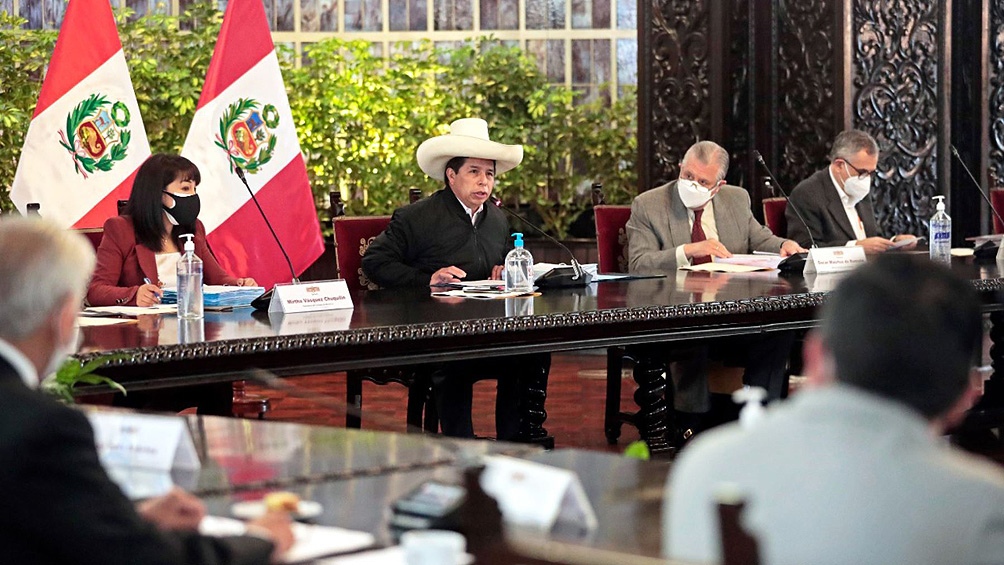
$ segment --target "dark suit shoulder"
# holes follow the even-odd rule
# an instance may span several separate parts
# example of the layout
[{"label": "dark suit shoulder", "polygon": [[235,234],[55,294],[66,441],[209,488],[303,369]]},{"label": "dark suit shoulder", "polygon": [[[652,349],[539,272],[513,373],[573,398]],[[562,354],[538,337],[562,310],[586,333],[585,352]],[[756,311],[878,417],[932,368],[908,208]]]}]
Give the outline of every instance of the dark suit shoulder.
[{"label": "dark suit shoulder", "polygon": [[806,197],[810,194],[819,194],[832,184],[829,177],[829,172],[828,167],[824,169],[817,171],[797,184],[790,194],[792,198],[798,197],[802,198]]}]

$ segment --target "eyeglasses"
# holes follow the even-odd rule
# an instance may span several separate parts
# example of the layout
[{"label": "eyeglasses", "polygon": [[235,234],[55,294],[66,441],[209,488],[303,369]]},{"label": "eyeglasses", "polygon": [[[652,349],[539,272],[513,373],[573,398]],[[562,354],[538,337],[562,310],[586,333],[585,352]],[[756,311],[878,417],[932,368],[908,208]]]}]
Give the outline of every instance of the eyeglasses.
[{"label": "eyeglasses", "polygon": [[690,180],[695,182],[701,187],[709,191],[713,190],[718,185],[718,181],[710,182],[697,179],[692,173],[686,172],[681,175],[681,177],[686,180]]},{"label": "eyeglasses", "polygon": [[848,166],[854,171],[856,176],[860,179],[864,180],[868,178],[875,173],[875,170],[860,169],[856,167],[848,161],[845,160],[844,163]]}]

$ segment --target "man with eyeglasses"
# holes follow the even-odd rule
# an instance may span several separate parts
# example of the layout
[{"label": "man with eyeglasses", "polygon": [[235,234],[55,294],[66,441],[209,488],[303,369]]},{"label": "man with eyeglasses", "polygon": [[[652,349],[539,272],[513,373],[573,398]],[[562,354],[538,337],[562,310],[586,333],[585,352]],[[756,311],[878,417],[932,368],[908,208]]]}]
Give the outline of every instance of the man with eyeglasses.
[{"label": "man with eyeglasses", "polygon": [[638,274],[665,274],[684,266],[709,262],[715,257],[730,257],[734,253],[746,254],[755,251],[779,253],[783,256],[805,251],[796,241],[778,238],[752,216],[750,195],[745,189],[725,184],[724,178],[728,170],[729,155],[722,147],[711,141],[701,141],[690,147],[681,162],[679,179],[645,192],[634,199],[630,218],[626,226],[629,239],[629,271]]},{"label": "man with eyeglasses", "polygon": [[[867,254],[883,253],[898,243],[907,250],[917,245],[917,236],[906,234],[895,235],[890,239],[880,236],[869,195],[879,157],[878,145],[870,134],[854,129],[841,132],[835,140],[831,152],[829,166],[799,183],[791,193],[791,204],[786,208],[787,235],[805,247],[810,246],[813,239],[819,247],[848,246],[862,246]],[[792,208],[796,207],[803,216],[810,232],[809,233]]]},{"label": "man with eyeglasses", "polygon": [[[730,159],[724,148],[710,141],[701,141],[690,147],[681,162],[679,179],[645,192],[634,199],[630,218],[627,223],[629,268],[631,274],[671,274],[681,267],[709,262],[715,257],[731,257],[733,253],[746,254],[756,251],[778,253],[783,256],[806,251],[794,241],[777,237],[752,216],[750,194],[743,188],[727,185],[724,180]],[[786,365],[793,338],[788,331],[751,336],[673,343],[669,369],[676,384],[675,405],[679,436],[675,438],[677,445],[705,427],[710,404],[706,374],[708,360],[719,360],[731,365],[744,367],[743,383],[766,388],[770,401],[779,398],[784,390]]]}]

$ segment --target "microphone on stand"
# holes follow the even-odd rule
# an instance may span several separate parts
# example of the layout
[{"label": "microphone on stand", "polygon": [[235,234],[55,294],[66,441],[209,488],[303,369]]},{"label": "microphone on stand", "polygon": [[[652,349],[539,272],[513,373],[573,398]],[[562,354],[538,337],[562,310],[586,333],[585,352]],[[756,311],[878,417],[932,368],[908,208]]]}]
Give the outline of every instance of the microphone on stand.
[{"label": "microphone on stand", "polygon": [[[291,274],[291,282],[294,284],[299,284],[299,280],[296,275],[290,259],[281,242],[273,228],[267,216],[257,200],[255,193],[253,192],[248,183],[243,169],[231,161],[231,163],[237,175],[250,194],[251,198],[276,242],[286,262]],[[262,310],[268,308],[274,289],[270,289],[251,302],[252,307],[257,310]]]},{"label": "microphone on stand", "polygon": [[[783,195],[786,201],[786,205],[792,208],[801,223],[805,229],[811,243],[810,248],[818,248],[808,224],[798,209],[791,200],[789,194],[783,189],[770,169],[759,151],[754,148],[753,153],[756,160],[766,172],[769,178]],[[808,254],[806,253],[796,253],[786,258],[779,263],[778,268],[783,271],[801,271],[804,267]]]},{"label": "microphone on stand", "polygon": [[[989,206],[991,211],[1000,223],[1004,226],[1004,220],[993,205],[991,200],[969,169],[957,150],[953,143],[950,146],[951,152],[961,165],[975,187],[984,200]],[[990,241],[986,241],[977,246],[974,252],[981,257],[988,257],[989,255],[998,253],[1001,248],[999,241],[996,245]],[[992,249],[998,246],[997,250]]]},{"label": "microphone on stand", "polygon": [[593,276],[585,271],[568,248],[558,240],[510,210],[504,206],[499,198],[493,195],[489,198],[495,206],[510,216],[515,218],[561,248],[571,259],[571,267],[555,267],[536,279],[535,284],[541,288],[556,288],[583,287],[589,284]]}]

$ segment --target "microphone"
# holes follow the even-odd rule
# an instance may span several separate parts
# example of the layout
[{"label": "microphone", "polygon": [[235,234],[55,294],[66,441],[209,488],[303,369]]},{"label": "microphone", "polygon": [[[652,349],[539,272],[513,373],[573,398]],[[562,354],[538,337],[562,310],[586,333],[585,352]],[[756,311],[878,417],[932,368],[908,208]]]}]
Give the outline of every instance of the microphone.
[{"label": "microphone", "polygon": [[[276,242],[286,262],[291,274],[291,282],[295,284],[299,284],[299,280],[292,265],[291,261],[282,244],[265,213],[257,200],[246,179],[245,173],[243,169],[231,160],[231,164],[235,170],[237,175],[250,194],[251,198]],[[252,307],[257,310],[262,310],[268,308],[274,289],[270,289],[251,302]]]},{"label": "microphone", "polygon": [[989,197],[971,172],[957,150],[953,143],[950,147],[952,153],[957,159],[975,187],[986,203],[989,205],[990,209],[1001,225],[1004,225],[1004,220],[993,205]]},{"label": "microphone", "polygon": [[510,216],[515,218],[561,248],[571,259],[571,267],[555,267],[536,279],[535,284],[541,288],[558,288],[583,287],[589,284],[593,276],[584,271],[582,267],[568,248],[558,240],[505,207],[499,198],[493,195],[489,198],[495,206]]},{"label": "microphone", "polygon": [[787,206],[790,206],[805,229],[809,238],[811,243],[810,247],[814,248],[818,247],[807,223],[798,209],[791,200],[790,196],[776,179],[776,178],[767,165],[764,159],[759,151],[754,149],[753,152],[756,160],[766,172],[775,185],[780,191],[787,201]]}]

